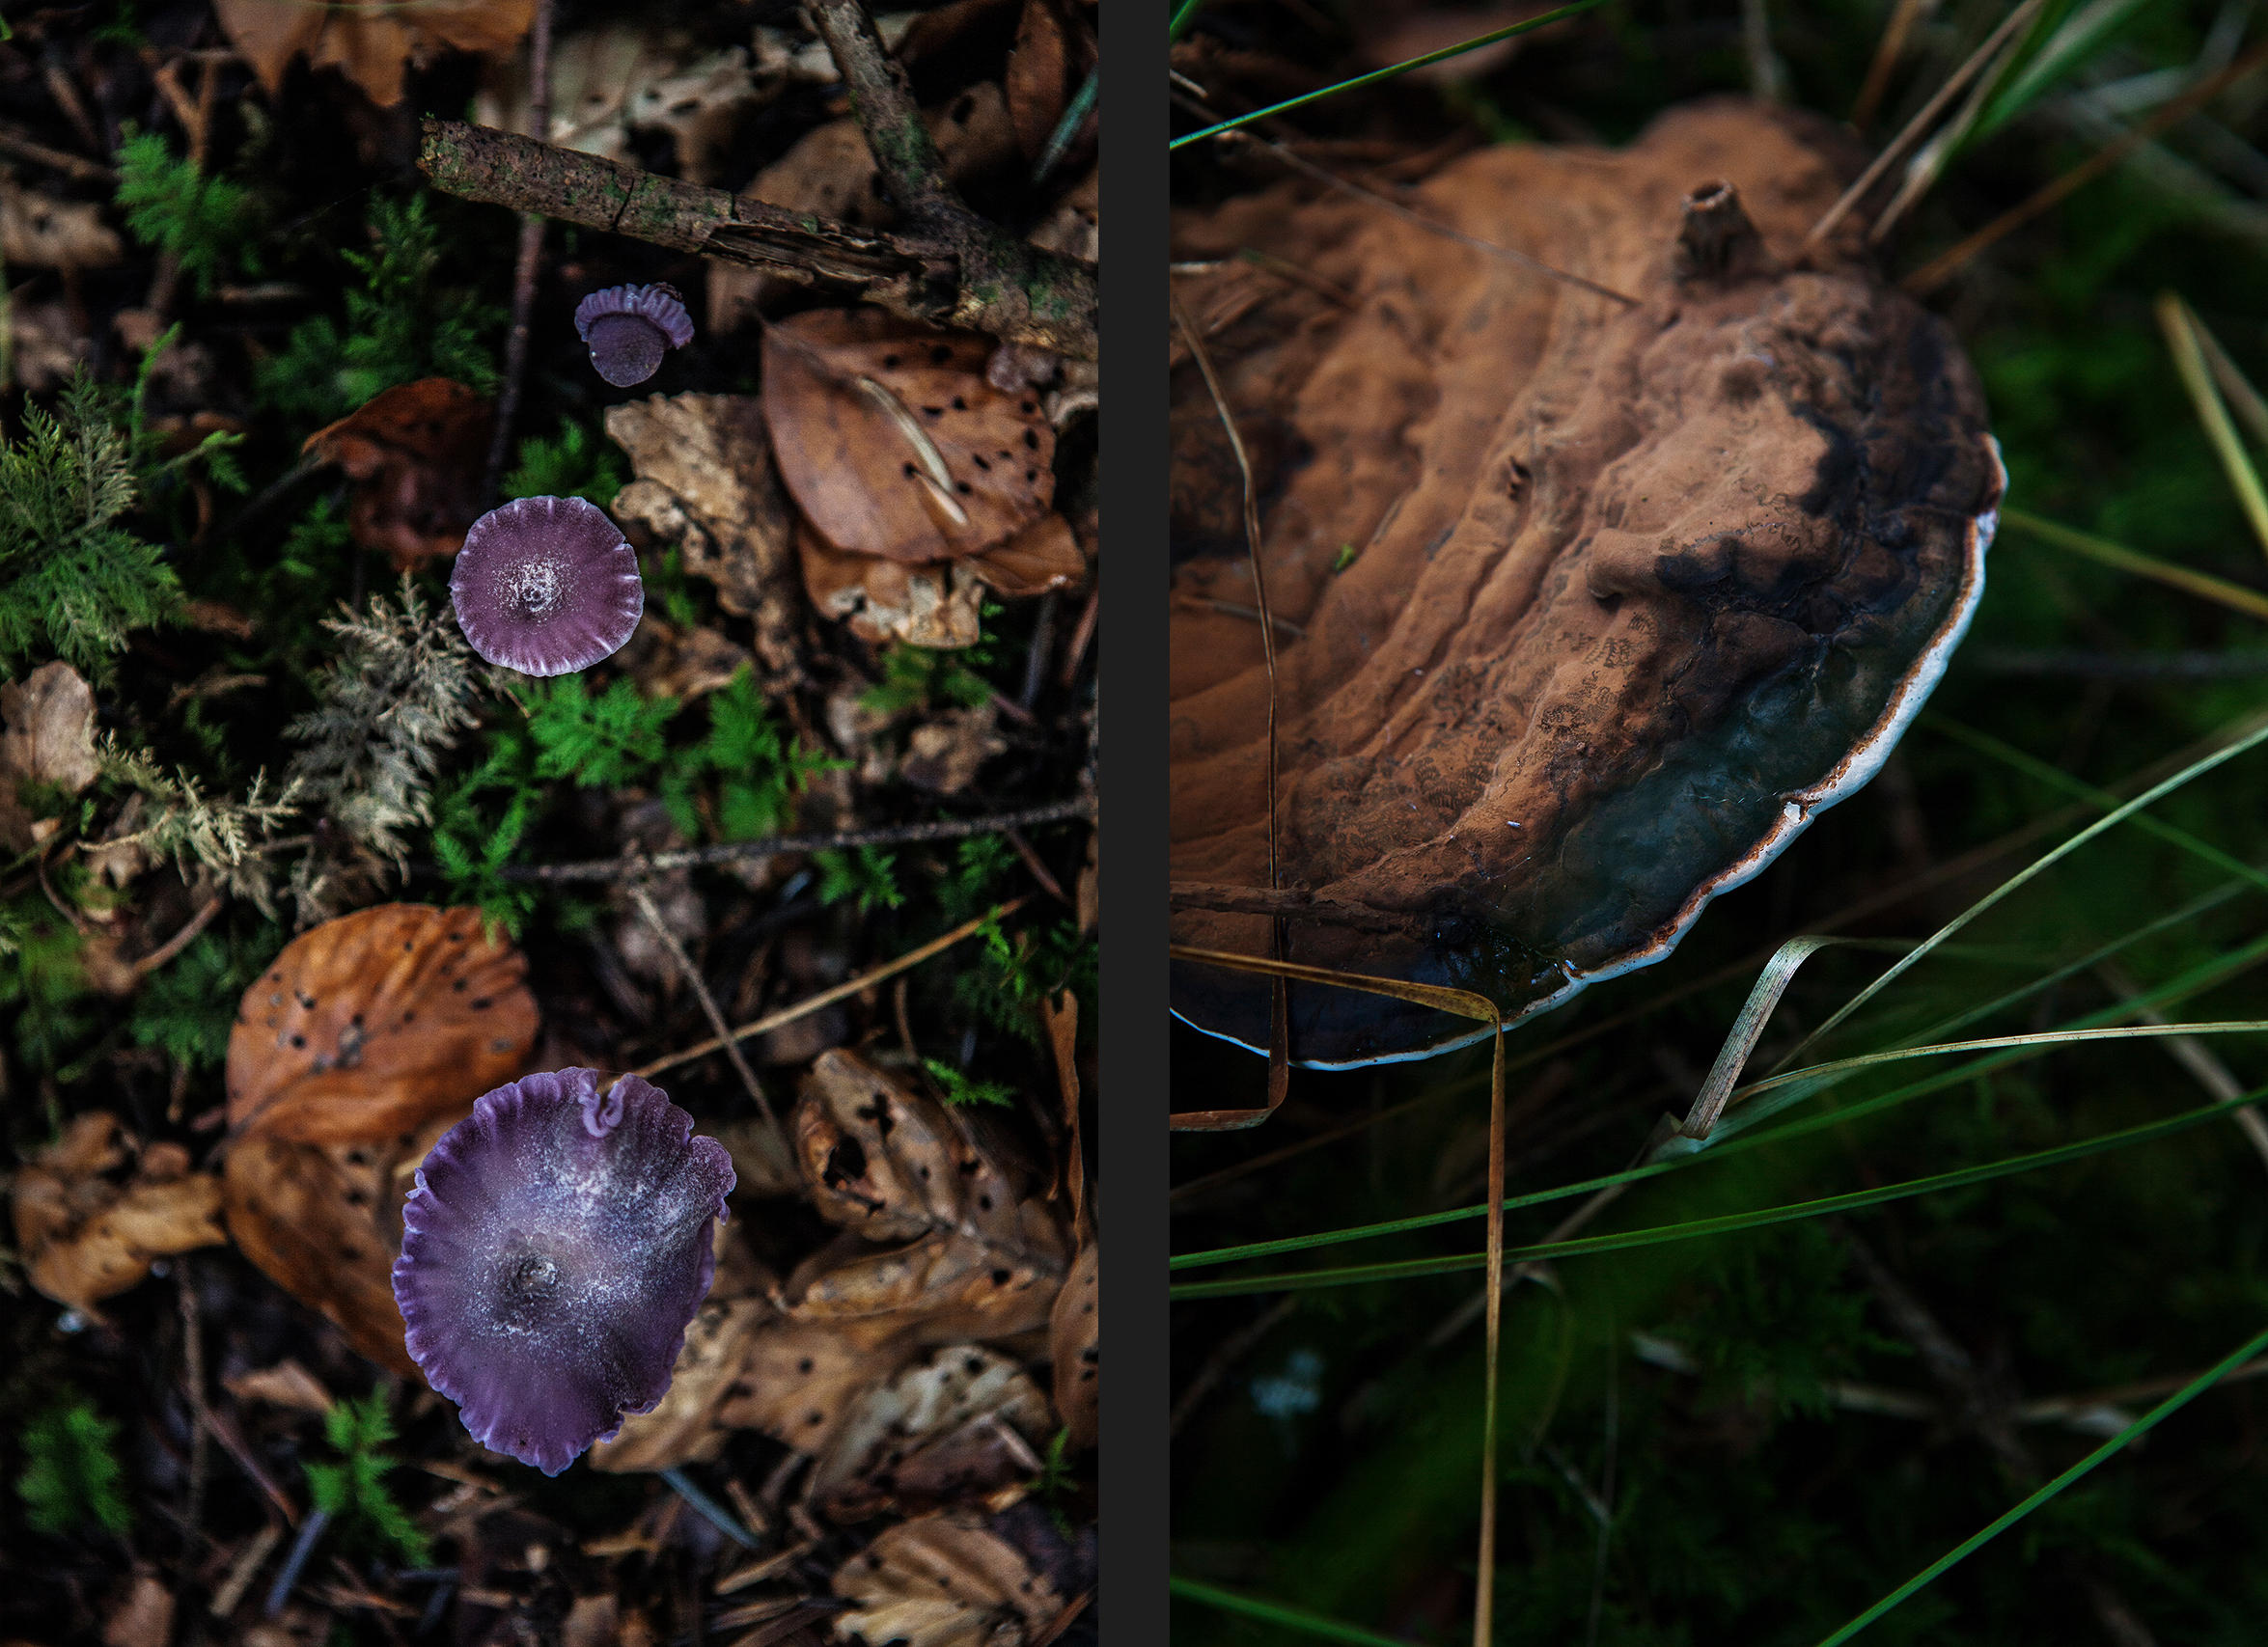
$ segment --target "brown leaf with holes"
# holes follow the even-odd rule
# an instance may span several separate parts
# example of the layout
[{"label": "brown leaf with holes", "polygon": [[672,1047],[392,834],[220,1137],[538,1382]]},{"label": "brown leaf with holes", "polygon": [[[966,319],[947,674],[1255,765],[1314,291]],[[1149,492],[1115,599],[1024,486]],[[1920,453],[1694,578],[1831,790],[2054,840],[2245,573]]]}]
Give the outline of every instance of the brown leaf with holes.
[{"label": "brown leaf with holes", "polygon": [[1081,1249],[1056,1298],[1048,1329],[1056,1405],[1070,1434],[1069,1444],[1077,1449],[1095,1445],[1099,1427],[1098,1246],[1091,1242]]},{"label": "brown leaf with holes", "polygon": [[863,1391],[812,1473],[812,1500],[831,1519],[842,1523],[891,1511],[917,1513],[979,1496],[1037,1475],[1041,1464],[1034,1450],[1058,1427],[1047,1397],[1012,1359],[971,1344],[954,1344],[938,1349]]},{"label": "brown leaf with holes", "polygon": [[347,520],[356,543],[386,554],[397,570],[412,570],[434,559],[455,556],[481,508],[480,484],[494,416],[493,404],[467,386],[434,376],[386,390],[350,414],[307,437],[303,452],[339,465],[355,484]]},{"label": "brown leaf with holes", "polygon": [[1065,1232],[1048,1203],[1028,1196],[1003,1165],[979,1144],[966,1118],[925,1095],[906,1089],[856,1056],[839,1049],[823,1054],[815,1063],[792,1126],[797,1155],[819,1212],[849,1233],[805,1260],[780,1288],[784,1311],[797,1322],[827,1323],[863,1343],[1002,1338],[1044,1324],[1067,1263]]},{"label": "brown leaf with holes", "polygon": [[922,564],[976,553],[999,544],[1044,513],[1052,501],[1054,435],[1034,390],[1002,393],[983,372],[996,344],[978,334],[923,327],[871,310],[805,312],[764,331],[762,404],[781,476],[816,533],[838,551]]},{"label": "brown leaf with holes", "polygon": [[209,1173],[190,1171],[188,1153],[178,1144],[160,1143],[144,1150],[130,1173],[122,1172],[131,1156],[115,1115],[93,1111],[74,1117],[55,1143],[34,1156],[14,1177],[13,1209],[15,1239],[27,1277],[41,1294],[100,1320],[95,1302],[124,1292],[145,1278],[154,1259],[226,1241],[217,1220],[221,1197],[219,1182]]},{"label": "brown leaf with holes", "polygon": [[337,67],[379,107],[389,107],[402,99],[405,68],[426,65],[447,47],[494,54],[511,48],[528,32],[536,14],[538,0],[421,0],[408,7],[384,0],[346,0],[320,6],[302,0],[213,0],[222,30],[272,97],[281,90],[286,69],[294,58],[305,56],[312,68]]},{"label": "brown leaf with holes", "polygon": [[13,853],[26,852],[53,836],[61,826],[56,815],[96,781],[98,771],[94,739],[96,706],[87,682],[65,663],[51,662],[32,672],[22,682],[0,685],[0,843]]},{"label": "brown leaf with holes", "polygon": [[416,1134],[328,1143],[296,1142],[261,1128],[240,1136],[229,1147],[221,1175],[229,1234],[250,1261],[291,1296],[334,1322],[357,1353],[408,1378],[420,1377],[403,1345],[404,1329],[392,1291],[391,1271],[401,1244],[401,1206],[414,1184],[415,1168],[440,1135],[471,1112],[469,1096],[425,1120]]},{"label": "brown leaf with holes", "polygon": [[939,1513],[886,1528],[866,1551],[850,1558],[833,1577],[834,1592],[855,1605],[837,1619],[837,1633],[878,1647],[900,1640],[916,1647],[1010,1647],[1039,1635],[1064,1607],[1064,1600],[1045,1577],[1035,1572],[1020,1552],[970,1516]]},{"label": "brown leaf with holes", "polygon": [[522,1074],[538,1026],[535,1002],[525,983],[526,960],[514,947],[488,939],[476,910],[390,903],[327,921],[292,941],[244,994],[230,1042],[227,1064],[228,1118],[233,1131],[301,1142],[346,1143],[397,1138]]}]

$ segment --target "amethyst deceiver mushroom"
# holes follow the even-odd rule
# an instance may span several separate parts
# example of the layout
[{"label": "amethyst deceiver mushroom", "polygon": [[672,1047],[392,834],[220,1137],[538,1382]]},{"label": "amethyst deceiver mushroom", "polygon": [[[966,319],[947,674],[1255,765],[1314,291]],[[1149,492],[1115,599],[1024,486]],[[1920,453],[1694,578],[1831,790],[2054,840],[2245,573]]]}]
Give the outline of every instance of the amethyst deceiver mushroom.
[{"label": "amethyst deceiver mushroom", "polygon": [[[1428,219],[1582,276],[1589,288],[1409,228],[1371,203],[1278,186],[1177,221],[1175,258],[1213,264],[1184,294],[1193,313],[1235,315],[1209,345],[1253,471],[1241,477],[1195,364],[1175,370],[1170,810],[1175,941],[1193,949],[1267,955],[1275,917],[1293,963],[1484,992],[1511,1022],[1669,953],[1713,896],[1755,876],[1815,818],[1871,778],[1942,674],[1978,604],[2005,479],[1978,380],[1950,329],[1880,277],[1857,223],[1805,244],[1864,156],[1824,121],[1718,99],[1668,112],[1629,148],[1504,145],[1452,160],[1406,197]],[[1467,1022],[1381,997],[1296,982],[1288,989],[1288,1056],[1326,1068],[1422,1057],[1483,1035]],[[1174,968],[1173,1010],[1196,1029],[1263,1052],[1272,1034],[1269,980],[1183,959]],[[1272,688],[1237,500],[1248,483],[1260,501],[1260,552],[1278,637]],[[1245,288],[1255,245],[1362,299]]]},{"label": "amethyst deceiver mushroom", "polygon": [[578,305],[573,317],[579,336],[586,342],[595,370],[611,385],[627,388],[652,377],[668,348],[680,348],[690,342],[694,329],[679,293],[667,284],[619,286],[588,294]]},{"label": "amethyst deceiver mushroom", "polygon": [[625,1416],[651,1411],[667,1391],[684,1333],[714,1277],[713,1227],[736,1180],[724,1145],[693,1134],[693,1118],[649,1082],[626,1075],[602,1093],[595,1071],[572,1067],[530,1075],[487,1092],[429,1152],[403,1208],[404,1239],[391,1276],[410,1355],[434,1389],[456,1403],[467,1431],[484,1445],[557,1476],[590,1446],[614,1435]]},{"label": "amethyst deceiver mushroom", "polygon": [[451,582],[453,606],[468,644],[486,661],[532,675],[552,676],[586,670],[620,649],[635,632],[643,613],[644,593],[635,552],[604,511],[580,498],[542,496],[509,502],[474,522],[456,560]]}]

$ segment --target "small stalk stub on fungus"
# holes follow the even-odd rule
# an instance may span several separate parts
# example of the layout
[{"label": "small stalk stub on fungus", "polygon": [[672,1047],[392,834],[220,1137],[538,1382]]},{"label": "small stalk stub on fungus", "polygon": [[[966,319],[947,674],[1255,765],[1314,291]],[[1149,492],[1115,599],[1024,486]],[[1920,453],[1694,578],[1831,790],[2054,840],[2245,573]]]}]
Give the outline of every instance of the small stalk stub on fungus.
[{"label": "small stalk stub on fungus", "polygon": [[573,318],[579,335],[587,343],[593,365],[602,378],[615,387],[630,387],[654,376],[668,348],[683,348],[695,332],[679,293],[667,284],[622,286],[593,292],[579,302]]},{"label": "small stalk stub on fungus", "polygon": [[624,1416],[651,1411],[667,1391],[684,1332],[714,1277],[712,1222],[723,1219],[735,1177],[724,1145],[693,1135],[693,1118],[651,1084],[626,1075],[602,1093],[595,1071],[569,1068],[529,1075],[489,1092],[429,1153],[404,1206],[402,1247],[392,1276],[411,1355],[434,1389],[457,1403],[467,1431],[481,1443],[556,1476],[592,1445],[616,1434]]},{"label": "small stalk stub on fungus", "polygon": [[580,498],[541,496],[511,502],[474,521],[455,563],[450,588],[454,609],[467,643],[485,661],[536,676],[565,675],[589,668],[619,650],[634,633],[643,614],[644,592],[635,553],[606,512]]}]

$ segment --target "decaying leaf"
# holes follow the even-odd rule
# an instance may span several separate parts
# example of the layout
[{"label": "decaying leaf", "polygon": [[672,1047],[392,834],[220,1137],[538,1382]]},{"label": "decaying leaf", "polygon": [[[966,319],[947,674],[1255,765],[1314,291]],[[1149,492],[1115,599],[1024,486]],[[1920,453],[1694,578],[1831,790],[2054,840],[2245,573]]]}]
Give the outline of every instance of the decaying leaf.
[{"label": "decaying leaf", "polygon": [[250,1369],[223,1379],[223,1385],[240,1402],[260,1401],[317,1415],[328,1413],[336,1403],[322,1384],[297,1360],[288,1357],[271,1366]]},{"label": "decaying leaf", "polygon": [[816,1060],[792,1126],[797,1154],[818,1211],[849,1232],[799,1266],[780,1289],[785,1312],[797,1322],[826,1323],[866,1343],[999,1338],[1044,1324],[1067,1264],[1064,1232],[1047,1203],[1025,1196],[1008,1171],[974,1139],[964,1116],[901,1085],[854,1055],[837,1048]]},{"label": "decaying leaf", "polygon": [[911,785],[941,795],[955,795],[971,785],[984,763],[1009,748],[996,729],[996,709],[988,702],[976,708],[949,710],[919,725],[908,734],[906,751],[899,765],[899,775]]},{"label": "decaying leaf", "polygon": [[1043,1442],[1056,1425],[1048,1400],[1014,1359],[974,1345],[956,1343],[936,1350],[863,1392],[814,1470],[812,1499],[835,1522],[850,1522],[885,1512],[928,1510],[1033,1477],[1040,1467],[1032,1445]]},{"label": "decaying leaf", "polygon": [[838,1571],[832,1583],[836,1593],[856,1605],[837,1620],[838,1633],[876,1647],[902,1641],[908,1647],[1017,1647],[1039,1636],[1065,1604],[1045,1576],[1035,1573],[1022,1554],[973,1517],[936,1513],[887,1528]]},{"label": "decaying leaf", "polygon": [[[718,168],[743,117],[764,102],[777,87],[759,82],[744,46],[715,50],[668,29],[612,21],[562,37],[553,46],[550,73],[550,143],[635,165],[639,159],[633,132],[665,132],[676,145],[676,174],[702,185],[723,182]],[[497,62],[475,105],[479,124],[514,132],[528,130],[528,83],[526,60],[514,57]]]},{"label": "decaying leaf", "polygon": [[403,1344],[404,1329],[389,1279],[401,1240],[401,1203],[413,1185],[415,1168],[434,1140],[471,1110],[469,1097],[428,1120],[416,1134],[328,1143],[296,1142],[260,1128],[233,1139],[222,1167],[228,1232],[247,1258],[291,1296],[330,1319],[359,1354],[408,1378],[420,1377]]},{"label": "decaying leaf", "polygon": [[1079,1252],[1054,1303],[1049,1329],[1050,1359],[1054,1371],[1054,1396],[1074,1448],[1095,1445],[1099,1427],[1098,1245],[1090,1241]]},{"label": "decaying leaf", "polygon": [[[1293,917],[1288,960],[1492,993],[1510,1021],[1666,954],[1716,892],[1753,877],[1815,816],[1868,780],[1943,670],[1977,603],[2003,479],[1976,375],[1943,323],[1883,282],[1856,241],[1801,247],[1850,174],[1851,147],[1825,123],[1763,105],[1716,100],[1669,111],[1628,149],[1498,145],[1458,157],[1400,198],[1427,217],[1628,294],[1626,304],[1428,233],[1363,200],[1277,186],[1179,224],[1175,256],[1217,260],[1219,272],[1183,288],[1254,453],[1268,592],[1275,618],[1295,624],[1267,665],[1236,508],[1241,483],[1215,457],[1219,419],[1198,371],[1175,372],[1176,427],[1213,500],[1175,526],[1171,829],[1176,881],[1306,891],[1373,914],[1369,926]],[[1332,1067],[1419,1054],[1484,1031],[1384,997],[1293,984],[1289,1056]],[[1268,981],[1193,965],[1175,969],[1174,1007],[1200,1028],[1261,1051],[1271,1043]],[[1268,951],[1267,916],[1184,908],[1173,918],[1176,943],[1249,955]],[[1219,308],[1256,245],[1308,272],[1314,287],[1277,281],[1265,303]],[[1278,747],[1272,867],[1267,727]]]},{"label": "decaying leaf", "polygon": [[468,387],[447,378],[426,378],[385,390],[352,413],[309,436],[302,450],[321,459],[336,462],[356,484],[347,519],[356,543],[387,554],[397,570],[413,570],[430,560],[454,556],[481,509],[479,486],[494,413],[493,403]]},{"label": "decaying leaf", "polygon": [[224,32],[271,96],[280,91],[288,65],[304,55],[313,69],[336,67],[378,106],[388,108],[401,99],[405,68],[422,66],[447,46],[484,54],[508,50],[527,33],[537,11],[537,0],[422,0],[416,5],[388,4],[386,0],[346,0],[321,6],[299,0],[215,0],[215,12]]},{"label": "decaying leaf", "polygon": [[1049,513],[966,563],[970,570],[996,592],[1009,597],[1034,596],[1083,583],[1088,566],[1067,520],[1059,513]]},{"label": "decaying leaf", "polygon": [[793,594],[793,511],[780,484],[759,402],[750,397],[685,395],[621,403],[605,413],[606,433],[629,455],[636,479],[617,495],[611,510],[625,527],[641,527],[661,543],[678,545],[686,571],[714,583],[720,607],[754,621],[757,653],[771,676],[793,676],[798,671],[800,611]]},{"label": "decaying leaf", "polygon": [[92,204],[62,201],[14,182],[10,175],[0,171],[0,259],[11,266],[83,269],[106,267],[119,262],[124,249],[118,233],[102,222],[99,206]]},{"label": "decaying leaf", "polygon": [[686,701],[728,686],[736,673],[752,662],[751,654],[715,630],[698,625],[681,631],[648,608],[630,641],[616,659],[649,696],[666,696]]},{"label": "decaying leaf", "polygon": [[178,1144],[160,1143],[143,1150],[129,1176],[120,1172],[130,1158],[115,1115],[91,1111],[73,1117],[57,1142],[33,1157],[14,1177],[13,1213],[16,1244],[32,1285],[49,1298],[99,1319],[95,1302],[127,1290],[147,1276],[153,1259],[227,1240],[217,1221],[221,1198],[220,1183],[209,1173],[191,1171],[187,1152]]},{"label": "decaying leaf", "polygon": [[894,640],[937,650],[973,646],[982,639],[982,608],[986,588],[968,561],[916,566],[877,557],[839,553],[821,542],[808,526],[801,526],[795,539],[805,589],[815,606],[824,615],[845,620],[854,635],[874,645]]},{"label": "decaying leaf", "polygon": [[1091,20],[1084,29],[1070,8],[1055,0],[1025,0],[1005,73],[1005,88],[1018,144],[1027,159],[1038,160],[1093,62],[1095,50]]},{"label": "decaying leaf", "polygon": [[925,563],[982,552],[1044,515],[1053,496],[1054,433],[1034,392],[1002,393],[983,374],[995,344],[979,335],[920,326],[874,311],[810,311],[764,331],[762,404],[781,476],[814,529],[836,551]]},{"label": "decaying leaf", "polygon": [[53,661],[37,669],[24,681],[0,685],[0,844],[14,854],[27,851],[54,834],[60,826],[55,815],[93,783],[99,771],[94,738],[96,711],[92,689],[69,665]]},{"label": "decaying leaf", "polygon": [[302,1142],[350,1143],[400,1137],[443,1112],[460,1111],[482,1093],[521,1073],[535,1038],[537,1008],[525,982],[526,960],[512,946],[488,939],[477,910],[390,903],[327,921],[293,941],[245,992],[230,1040],[227,1064],[228,1115],[232,1130]]}]

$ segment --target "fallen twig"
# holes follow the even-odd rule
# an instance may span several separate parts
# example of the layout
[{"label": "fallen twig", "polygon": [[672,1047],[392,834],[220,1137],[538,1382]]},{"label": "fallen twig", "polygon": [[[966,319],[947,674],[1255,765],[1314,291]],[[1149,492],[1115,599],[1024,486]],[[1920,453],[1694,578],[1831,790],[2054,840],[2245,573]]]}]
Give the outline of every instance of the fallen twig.
[{"label": "fallen twig", "polygon": [[742,1084],[775,1133],[786,1139],[769,1100],[733,1036],[711,992],[678,936],[669,927],[642,883],[633,883],[628,891],[640,914],[666,949],[689,984]]}]

